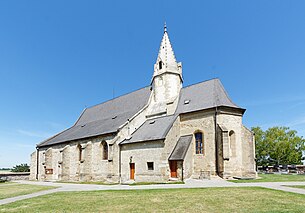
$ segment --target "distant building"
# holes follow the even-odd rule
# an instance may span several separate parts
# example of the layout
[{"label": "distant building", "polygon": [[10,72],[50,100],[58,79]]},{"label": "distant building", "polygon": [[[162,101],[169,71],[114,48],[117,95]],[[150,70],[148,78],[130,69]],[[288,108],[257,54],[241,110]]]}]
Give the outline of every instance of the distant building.
[{"label": "distant building", "polygon": [[103,103],[85,109],[74,125],[37,145],[37,149],[31,156],[31,179],[46,180],[127,182],[132,181],[143,182],[177,180],[189,178],[208,178],[218,176],[225,179],[235,177],[256,177],[254,138],[252,132],[242,125],[242,119],[245,109],[239,107],[231,101],[219,79],[208,80],[183,88],[182,64],[177,62],[165,26],[164,33],[161,43],[150,86],[138,90]]}]

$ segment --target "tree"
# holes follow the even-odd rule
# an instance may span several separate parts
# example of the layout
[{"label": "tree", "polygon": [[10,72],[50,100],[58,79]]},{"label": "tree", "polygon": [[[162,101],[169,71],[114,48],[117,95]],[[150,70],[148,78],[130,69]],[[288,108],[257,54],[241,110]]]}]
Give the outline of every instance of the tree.
[{"label": "tree", "polygon": [[30,170],[30,169],[29,165],[25,164],[22,164],[14,166],[12,170],[10,171],[15,172],[29,172]]},{"label": "tree", "polygon": [[269,153],[270,149],[268,147],[271,145],[268,145],[266,140],[265,139],[265,132],[259,127],[252,127],[252,129],[250,129],[254,132],[255,136],[255,143],[256,155],[256,159],[257,165],[264,166],[268,165],[269,163]]},{"label": "tree", "polygon": [[303,154],[305,151],[305,140],[303,137],[297,136],[297,131],[291,130],[287,127],[272,127],[264,131],[259,127],[252,127],[252,130],[255,134],[256,153],[257,165],[261,166],[276,165],[301,164],[304,159]]}]

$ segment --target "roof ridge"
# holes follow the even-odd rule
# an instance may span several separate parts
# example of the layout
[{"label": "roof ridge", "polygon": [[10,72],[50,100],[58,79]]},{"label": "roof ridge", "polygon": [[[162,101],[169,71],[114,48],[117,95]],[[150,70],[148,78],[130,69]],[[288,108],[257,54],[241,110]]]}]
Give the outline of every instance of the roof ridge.
[{"label": "roof ridge", "polygon": [[111,99],[105,101],[91,106],[90,107],[86,107],[84,110],[92,108],[102,104],[104,104],[108,102],[113,101],[119,98],[130,94],[146,88],[151,87],[150,85],[146,86],[140,88],[127,93],[123,94]]},{"label": "roof ridge", "polygon": [[219,85],[228,99],[231,103],[238,107],[240,106],[238,105],[234,102],[232,100],[229,96],[223,85],[221,81],[219,81]]},{"label": "roof ridge", "polygon": [[[152,86],[148,85],[146,86],[144,86],[140,88],[127,93],[121,95],[111,99],[105,101],[91,106],[89,107],[84,108],[83,112],[84,111],[86,111],[84,110],[89,109],[102,104],[112,101],[119,98],[135,92]],[[186,88],[199,84],[210,81],[215,80],[219,80],[219,78],[214,78],[210,79],[202,81],[188,85],[182,88],[182,89]]]},{"label": "roof ridge", "polygon": [[182,88],[183,89],[193,86],[197,85],[198,84],[204,83],[209,81],[218,80],[219,82],[219,78],[215,77],[217,78],[213,78],[211,79],[205,80],[195,83],[188,85]]}]

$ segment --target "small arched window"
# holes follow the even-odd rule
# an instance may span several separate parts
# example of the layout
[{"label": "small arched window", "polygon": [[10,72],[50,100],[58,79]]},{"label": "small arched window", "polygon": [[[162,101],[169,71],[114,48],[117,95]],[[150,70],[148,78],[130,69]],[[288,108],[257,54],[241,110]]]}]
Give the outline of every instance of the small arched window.
[{"label": "small arched window", "polygon": [[102,145],[101,149],[102,147],[102,159],[104,160],[108,160],[108,145],[106,141],[104,141],[100,144]]},{"label": "small arched window", "polygon": [[236,157],[236,138],[235,133],[232,129],[229,133],[230,146],[232,157]]},{"label": "small arched window", "polygon": [[162,68],[162,61],[160,61],[159,64],[159,70],[163,69]]},{"label": "small arched window", "polygon": [[77,147],[78,151],[78,155],[79,153],[78,160],[81,161],[82,159],[82,147],[79,143]]},{"label": "small arched window", "polygon": [[197,132],[196,134],[195,132],[195,136],[196,150],[196,154],[204,154],[203,151],[203,133],[201,132]]}]

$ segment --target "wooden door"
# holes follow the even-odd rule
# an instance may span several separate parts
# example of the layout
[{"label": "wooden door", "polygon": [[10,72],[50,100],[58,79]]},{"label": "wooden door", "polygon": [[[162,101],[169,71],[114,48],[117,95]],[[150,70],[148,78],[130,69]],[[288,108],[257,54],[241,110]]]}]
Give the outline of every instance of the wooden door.
[{"label": "wooden door", "polygon": [[130,179],[133,180],[134,180],[135,170],[135,163],[130,163]]},{"label": "wooden door", "polygon": [[177,161],[170,161],[170,167],[171,177],[173,178],[177,178]]}]

